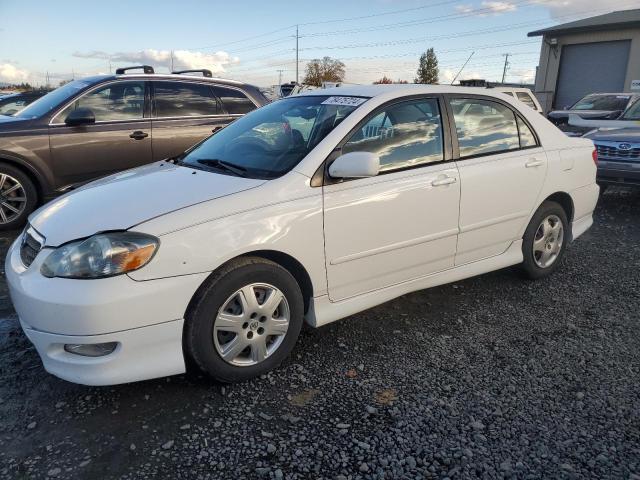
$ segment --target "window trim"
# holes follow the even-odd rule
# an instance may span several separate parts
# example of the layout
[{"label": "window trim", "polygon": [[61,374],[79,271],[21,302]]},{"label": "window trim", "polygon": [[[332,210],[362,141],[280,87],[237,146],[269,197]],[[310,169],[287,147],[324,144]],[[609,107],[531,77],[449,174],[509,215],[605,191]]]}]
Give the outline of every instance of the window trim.
[{"label": "window trim", "polygon": [[442,94],[417,94],[396,98],[388,101],[375,108],[356,124],[341,140],[325,160],[318,168],[312,177],[311,186],[316,187],[360,180],[366,180],[357,178],[345,179],[336,179],[330,176],[328,172],[331,164],[336,158],[342,154],[342,149],[354,133],[382,111],[396,105],[404,103],[413,102],[417,100],[436,100],[439,109],[442,132],[442,138],[443,160],[387,170],[379,173],[376,177],[422,168],[430,167],[453,161],[452,141],[451,136],[449,115],[447,110],[445,109],[444,98]]},{"label": "window trim", "polygon": [[145,122],[150,120],[150,82],[145,79],[114,79],[107,81],[98,83],[84,90],[63,104],[63,106],[58,108],[52,116],[48,126],[52,127],[61,126],[68,126],[65,122],[54,122],[57,116],[73,103],[101,88],[113,84],[127,82],[142,82],[144,85],[144,96],[143,117],[139,118],[124,120],[107,120],[97,121],[90,125],[99,125],[124,123]]},{"label": "window trim", "polygon": [[[494,155],[498,155],[536,148],[542,147],[539,136],[531,124],[522,113],[517,110],[514,106],[498,98],[489,96],[474,94],[454,94],[448,93],[443,95],[446,107],[448,111],[450,124],[451,139],[453,147],[453,157],[456,162]],[[510,149],[465,156],[460,155],[459,145],[455,120],[452,108],[450,103],[452,99],[473,100],[482,100],[501,104],[512,111],[518,134],[518,147]],[[536,144],[525,147],[521,147],[520,131],[516,117],[520,117],[523,122],[528,126],[535,138]]]}]

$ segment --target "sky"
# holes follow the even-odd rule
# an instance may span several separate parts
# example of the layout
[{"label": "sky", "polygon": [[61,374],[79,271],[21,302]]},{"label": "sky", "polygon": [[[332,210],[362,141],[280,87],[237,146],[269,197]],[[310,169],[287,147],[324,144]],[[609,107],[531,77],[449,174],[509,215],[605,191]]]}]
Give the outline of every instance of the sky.
[{"label": "sky", "polygon": [[111,72],[117,67],[142,63],[154,66],[157,72],[169,71],[173,62],[174,69],[209,68],[216,76],[241,80],[265,87],[296,79],[296,28],[298,24],[299,78],[303,78],[307,60],[329,56],[345,63],[347,82],[370,83],[384,76],[397,80],[413,81],[421,52],[433,46],[439,62],[441,83],[450,83],[471,54],[459,78],[501,79],[506,55],[510,53],[505,81],[532,84],[540,50],[540,37],[528,38],[527,32],[599,14],[638,7],[638,0],[386,0],[258,1],[150,0],[94,2],[70,0],[0,0],[0,81],[44,84],[48,77],[51,85],[73,78]]}]

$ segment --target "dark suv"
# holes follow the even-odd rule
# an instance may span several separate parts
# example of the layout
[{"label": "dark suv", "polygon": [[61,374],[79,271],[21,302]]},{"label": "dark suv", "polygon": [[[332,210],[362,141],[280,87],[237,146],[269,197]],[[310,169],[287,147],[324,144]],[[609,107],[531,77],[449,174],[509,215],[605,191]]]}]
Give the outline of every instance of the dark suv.
[{"label": "dark suv", "polygon": [[[68,83],[46,95],[12,116],[0,116],[0,230],[20,227],[37,204],[98,177],[158,160],[174,157],[244,114],[267,103],[267,99],[257,87],[225,79],[213,79],[209,70],[192,70],[156,75],[150,66],[141,66],[115,70],[117,74],[90,77]],[[144,69],[142,74],[126,73],[132,69]],[[199,72],[202,76],[184,75]]]}]

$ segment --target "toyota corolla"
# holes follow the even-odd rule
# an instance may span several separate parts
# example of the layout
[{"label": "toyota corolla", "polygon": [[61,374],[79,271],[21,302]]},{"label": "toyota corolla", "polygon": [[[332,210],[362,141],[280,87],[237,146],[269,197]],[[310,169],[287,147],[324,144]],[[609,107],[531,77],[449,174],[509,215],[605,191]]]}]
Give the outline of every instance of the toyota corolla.
[{"label": "toyota corolla", "polygon": [[272,370],[292,351],[304,321],[316,328],[407,293],[518,264],[530,278],[543,278],[559,268],[568,245],[590,227],[598,195],[595,148],[589,139],[569,138],[543,117],[514,98],[488,90],[444,86],[392,85],[345,87],[315,91],[277,101],[239,119],[180,156],[100,179],[53,201],[32,214],[25,230],[11,247],[6,260],[6,273],[12,298],[23,329],[40,354],[46,370],[62,378],[83,384],[108,385],[182,373],[189,362],[220,381],[241,381]]}]

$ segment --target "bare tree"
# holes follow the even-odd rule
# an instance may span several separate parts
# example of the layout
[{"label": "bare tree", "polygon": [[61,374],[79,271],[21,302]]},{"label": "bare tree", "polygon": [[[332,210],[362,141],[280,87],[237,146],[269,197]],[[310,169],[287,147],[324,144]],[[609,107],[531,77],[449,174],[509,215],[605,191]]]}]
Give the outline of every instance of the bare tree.
[{"label": "bare tree", "polygon": [[373,82],[373,84],[406,84],[409,83],[405,80],[401,80],[399,79],[395,81],[385,75],[380,79]]},{"label": "bare tree", "polygon": [[345,66],[343,62],[327,56],[323,58],[311,60],[306,66],[305,75],[303,82],[305,84],[321,87],[323,82],[340,82],[344,81],[345,73]]}]

